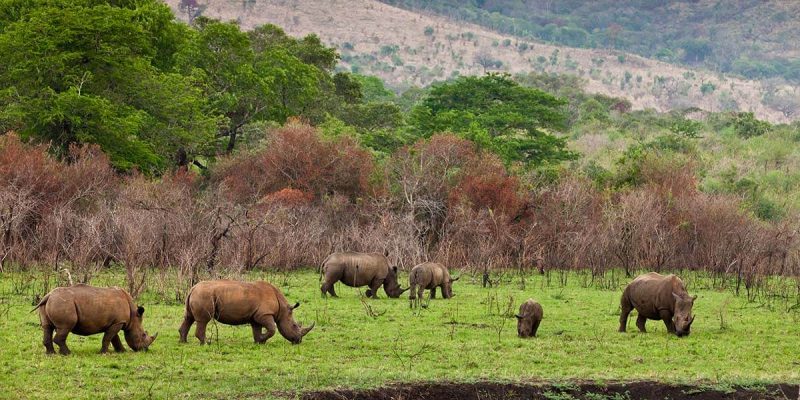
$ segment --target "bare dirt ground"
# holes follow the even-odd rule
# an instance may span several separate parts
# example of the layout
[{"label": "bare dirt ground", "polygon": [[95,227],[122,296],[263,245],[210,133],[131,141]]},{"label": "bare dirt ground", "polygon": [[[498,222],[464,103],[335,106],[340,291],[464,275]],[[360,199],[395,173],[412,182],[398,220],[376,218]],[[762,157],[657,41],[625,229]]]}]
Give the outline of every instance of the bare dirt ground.
[{"label": "bare dirt ground", "polygon": [[333,400],[356,399],[393,400],[432,399],[440,400],[497,399],[580,399],[593,400],[604,399],[615,400],[638,399],[684,399],[711,400],[734,399],[768,400],[777,399],[800,399],[800,387],[796,385],[780,384],[744,388],[736,386],[728,387],[673,385],[651,382],[610,383],[601,385],[593,383],[575,384],[549,384],[535,385],[485,382],[468,384],[446,383],[399,384],[371,390],[342,390],[303,393],[301,398],[305,400]]}]

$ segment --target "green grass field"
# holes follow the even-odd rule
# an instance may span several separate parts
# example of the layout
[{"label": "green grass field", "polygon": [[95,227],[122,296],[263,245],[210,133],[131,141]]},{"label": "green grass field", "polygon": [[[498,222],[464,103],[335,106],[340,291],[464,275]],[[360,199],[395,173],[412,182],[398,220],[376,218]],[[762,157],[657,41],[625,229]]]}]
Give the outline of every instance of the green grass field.
[{"label": "green grass field", "polygon": [[[0,275],[0,397],[5,398],[227,398],[272,397],[283,393],[339,387],[366,388],[393,382],[430,381],[625,381],[648,380],[709,385],[791,383],[800,381],[800,314],[795,299],[766,305],[735,296],[729,291],[703,290],[701,278],[685,277],[691,294],[698,294],[692,335],[684,339],[668,335],[662,322],[648,321],[649,334],[637,334],[632,316],[627,334],[617,333],[621,287],[613,290],[582,287],[580,276],[571,275],[567,286],[560,287],[555,278],[548,287],[542,276],[527,276],[524,291],[518,277],[509,277],[498,287],[485,289],[469,276],[454,284],[454,299],[433,299],[427,309],[411,310],[406,294],[400,299],[388,299],[381,289],[379,300],[361,299],[358,290],[337,285],[338,299],[322,299],[319,294],[317,274],[307,270],[286,275],[254,273],[247,276],[247,280],[266,279],[278,285],[291,302],[300,301],[303,305],[294,313],[302,323],[316,322],[316,328],[296,347],[277,335],[263,345],[253,344],[250,326],[208,325],[212,343],[201,347],[192,335],[188,344],[178,344],[178,331],[184,308],[167,288],[169,283],[152,276],[150,287],[163,288],[145,293],[140,301],[146,308],[144,326],[148,331],[161,333],[149,352],[100,355],[100,335],[88,337],[69,336],[72,356],[45,356],[37,314],[30,313],[32,297],[42,284],[18,274]],[[543,305],[544,317],[537,339],[517,339],[514,314],[520,303],[531,296]],[[125,286],[121,271],[96,277],[92,284]]]}]

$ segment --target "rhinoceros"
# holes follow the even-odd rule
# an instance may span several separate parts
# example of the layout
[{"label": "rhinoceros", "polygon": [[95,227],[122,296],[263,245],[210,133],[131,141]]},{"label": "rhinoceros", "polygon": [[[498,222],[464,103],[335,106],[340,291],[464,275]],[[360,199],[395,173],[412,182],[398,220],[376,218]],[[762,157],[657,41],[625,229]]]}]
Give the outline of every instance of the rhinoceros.
[{"label": "rhinoceros", "polygon": [[423,293],[425,289],[430,289],[430,298],[435,298],[435,295],[437,287],[441,289],[442,297],[446,299],[453,297],[452,288],[452,283],[461,278],[451,278],[448,269],[442,264],[431,262],[424,262],[413,267],[409,275],[409,283],[410,293],[409,298],[412,306],[423,299]]},{"label": "rhinoceros", "polygon": [[402,289],[397,280],[397,266],[390,267],[386,255],[375,253],[341,252],[330,254],[321,264],[321,274],[320,278],[322,281],[321,290],[323,297],[328,294],[337,298],[334,288],[334,284],[339,281],[350,287],[370,286],[366,293],[367,297],[377,298],[377,290],[382,284],[387,295],[392,298],[397,298],[408,289]]},{"label": "rhinoceros", "polygon": [[[293,310],[299,307],[299,303],[291,306],[281,291],[271,284],[263,281],[253,282],[244,282],[229,280],[201,281],[191,288],[186,299],[184,320],[179,329],[180,342],[186,342],[190,327],[196,322],[195,335],[202,345],[206,343],[206,326],[212,319],[227,325],[236,325],[251,324],[254,341],[258,343],[264,343],[275,334],[276,326],[282,336],[293,344],[299,344],[305,335],[313,329],[314,324],[305,328],[296,323],[293,317]],[[263,327],[268,331],[263,334]]]},{"label": "rhinoceros", "polygon": [[142,319],[144,308],[135,304],[131,296],[125,290],[116,287],[108,288],[93,287],[85,284],[78,284],[73,286],[56,288],[42,298],[34,310],[38,309],[43,335],[43,343],[48,354],[55,353],[53,342],[59,346],[59,353],[63,355],[71,354],[66,342],[69,333],[86,336],[103,332],[101,352],[106,354],[110,343],[116,352],[125,352],[118,334],[121,329],[128,345],[134,351],[147,350],[158,335],[149,336],[142,328]]},{"label": "rhinoceros", "polygon": [[543,310],[541,305],[532,299],[529,299],[520,306],[519,313],[515,315],[518,322],[518,336],[524,338],[531,337],[535,337],[539,326],[543,316]]},{"label": "rhinoceros", "polygon": [[641,332],[646,332],[645,325],[647,319],[656,320],[662,320],[666,325],[668,332],[673,333],[680,337],[689,335],[691,326],[694,319],[692,312],[693,303],[697,296],[689,296],[681,279],[674,275],[663,275],[653,272],[637,276],[625,289],[621,299],[621,311],[619,332],[625,332],[629,313],[635,308],[639,312],[636,324]]}]

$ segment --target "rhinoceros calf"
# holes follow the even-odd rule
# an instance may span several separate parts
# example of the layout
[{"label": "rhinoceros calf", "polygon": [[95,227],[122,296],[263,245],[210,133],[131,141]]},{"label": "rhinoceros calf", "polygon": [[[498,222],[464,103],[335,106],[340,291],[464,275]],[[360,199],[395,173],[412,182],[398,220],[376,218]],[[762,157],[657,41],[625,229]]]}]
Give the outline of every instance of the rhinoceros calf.
[{"label": "rhinoceros calf", "polygon": [[110,343],[116,352],[125,351],[118,334],[121,329],[127,343],[133,351],[145,350],[153,343],[157,335],[149,336],[142,328],[143,307],[137,307],[132,298],[125,290],[118,288],[100,288],[82,284],[68,287],[60,287],[53,290],[44,297],[34,310],[38,309],[43,335],[43,343],[49,355],[55,352],[53,343],[58,344],[60,354],[67,355],[71,352],[65,342],[69,333],[86,336],[103,332],[101,352],[106,354]]},{"label": "rhinoceros calf", "polygon": [[422,300],[425,289],[430,289],[430,298],[435,298],[436,289],[440,288],[442,293],[442,297],[446,299],[453,297],[452,288],[452,283],[460,279],[460,276],[456,278],[451,278],[448,269],[440,263],[426,262],[413,267],[409,275],[409,283],[410,293],[409,297],[411,304],[411,308]]},{"label": "rhinoceros calf", "polygon": [[392,298],[398,298],[406,289],[402,289],[397,280],[397,267],[390,267],[386,256],[376,253],[339,252],[329,255],[323,262],[321,268],[321,290],[323,297],[328,294],[337,298],[334,288],[334,284],[340,281],[347,286],[354,287],[369,286],[365,294],[369,297],[377,298],[377,290],[382,285],[387,295]]},{"label": "rhinoceros calf", "polygon": [[531,337],[535,337],[539,326],[543,316],[543,310],[541,305],[532,299],[529,299],[520,306],[519,313],[515,315],[518,322],[518,336],[524,338]]},{"label": "rhinoceros calf", "polygon": [[689,335],[691,326],[694,319],[692,312],[693,303],[697,296],[691,297],[687,292],[681,279],[674,275],[663,275],[653,272],[637,276],[625,289],[621,299],[621,311],[619,332],[625,332],[629,314],[634,308],[639,312],[636,324],[641,332],[646,332],[645,325],[647,319],[656,320],[662,320],[670,333],[673,333],[680,337]]},{"label": "rhinoceros calf", "polygon": [[[314,325],[304,328],[294,321],[293,310],[300,306],[298,302],[292,307],[281,291],[267,282],[243,282],[228,280],[202,281],[192,287],[187,296],[184,320],[179,329],[180,342],[186,342],[190,327],[196,322],[195,335],[203,345],[206,341],[206,326],[213,319],[226,325],[238,325],[251,324],[255,343],[264,343],[275,334],[276,327],[282,336],[293,344],[299,344],[307,333],[313,329]],[[268,331],[263,334],[263,327]]]}]

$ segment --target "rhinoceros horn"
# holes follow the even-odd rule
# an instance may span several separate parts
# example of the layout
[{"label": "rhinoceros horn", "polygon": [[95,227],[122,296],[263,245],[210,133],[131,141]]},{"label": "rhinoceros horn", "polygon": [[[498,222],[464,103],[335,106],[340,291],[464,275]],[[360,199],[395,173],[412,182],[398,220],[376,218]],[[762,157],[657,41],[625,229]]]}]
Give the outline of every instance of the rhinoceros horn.
[{"label": "rhinoceros horn", "polygon": [[311,322],[313,323],[308,327],[302,328],[301,331],[301,337],[303,337],[309,333],[314,327],[315,326],[315,322]]},{"label": "rhinoceros horn", "polygon": [[404,289],[401,288],[400,294],[401,294],[409,290],[411,288],[409,287],[408,287]]},{"label": "rhinoceros horn", "polygon": [[147,351],[149,347],[156,339],[158,335],[158,332],[151,336],[144,347],[145,351]]},{"label": "rhinoceros horn", "polygon": [[297,302],[290,308],[293,310],[299,307],[301,305],[299,304],[301,303]]}]

